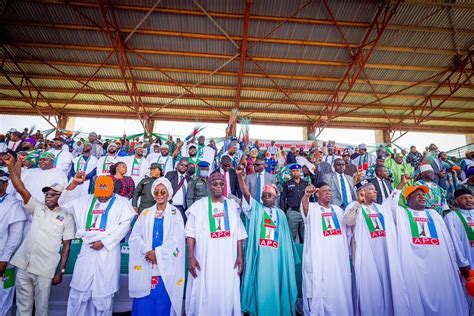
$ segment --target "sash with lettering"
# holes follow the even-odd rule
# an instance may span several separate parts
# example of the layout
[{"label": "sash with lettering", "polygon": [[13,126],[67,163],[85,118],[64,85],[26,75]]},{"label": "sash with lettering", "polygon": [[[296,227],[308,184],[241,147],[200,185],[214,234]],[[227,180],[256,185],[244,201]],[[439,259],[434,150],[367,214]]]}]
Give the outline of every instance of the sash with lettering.
[{"label": "sash with lettering", "polygon": [[142,162],[140,159],[140,163],[134,156],[134,162],[133,160],[131,175],[134,176],[139,176],[140,171],[140,167]]},{"label": "sash with lettering", "polygon": [[110,174],[110,169],[109,171],[110,166],[112,163],[107,161],[109,157],[108,155],[104,157],[104,160],[102,166],[102,172],[105,176],[106,175]]},{"label": "sash with lettering", "polygon": [[464,227],[468,238],[470,242],[471,247],[473,247],[474,245],[474,233],[472,229],[473,225],[474,227],[474,222],[472,217],[469,215],[466,221],[466,217],[458,210],[456,210],[455,213],[457,214],[461,221]]},{"label": "sash with lettering", "polygon": [[90,206],[86,221],[86,231],[105,231],[105,229],[107,224],[107,220],[108,214],[117,196],[114,194],[107,205],[105,210],[99,209],[99,203],[97,203],[97,198],[94,196]]},{"label": "sash with lettering", "polygon": [[342,234],[342,230],[341,230],[339,222],[335,212],[334,211],[332,206],[331,205],[331,210],[330,212],[326,212],[322,209],[320,210],[324,211],[321,213],[322,219],[322,228],[323,236],[328,237],[326,236],[340,235]]},{"label": "sash with lettering", "polygon": [[259,242],[260,246],[264,246],[269,247],[278,248],[278,238],[279,228],[276,222],[272,220],[272,217],[264,210],[263,214],[260,231],[260,240]]},{"label": "sash with lettering", "polygon": [[212,209],[212,201],[210,195],[208,198],[208,213],[210,229],[210,237],[214,239],[215,238],[223,238],[231,236],[230,231],[229,219],[228,210],[227,200],[224,198],[224,211],[220,213],[217,208]]},{"label": "sash with lettering", "polygon": [[415,218],[412,212],[405,207],[405,210],[407,214],[409,219],[412,236],[412,241],[414,244],[425,245],[439,245],[440,242],[438,236],[434,222],[429,212],[423,211],[419,211],[425,213],[428,217],[417,217],[415,211]]},{"label": "sash with lettering", "polygon": [[365,220],[367,224],[371,237],[374,238],[382,237],[386,236],[385,231],[385,226],[383,214],[379,212],[376,206],[374,205],[376,213],[371,213],[367,214],[367,213],[363,207],[361,207],[362,213]]}]

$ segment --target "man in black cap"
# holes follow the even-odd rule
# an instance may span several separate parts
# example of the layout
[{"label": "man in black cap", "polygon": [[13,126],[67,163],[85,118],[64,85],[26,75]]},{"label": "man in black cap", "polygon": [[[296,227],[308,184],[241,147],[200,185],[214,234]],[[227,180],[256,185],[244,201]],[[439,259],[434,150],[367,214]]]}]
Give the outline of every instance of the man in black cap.
[{"label": "man in black cap", "polygon": [[[151,189],[153,182],[158,178],[163,176],[161,166],[157,163],[151,163],[149,168],[150,172],[150,176],[147,176],[139,182],[137,186],[134,191],[132,201],[132,205],[138,215],[145,209],[150,207],[155,204],[155,200],[152,194]],[[140,197],[140,205],[137,204]]]},{"label": "man in black cap", "polygon": [[298,164],[294,164],[289,167],[293,178],[284,183],[283,186],[280,203],[281,205],[281,209],[286,212],[290,229],[295,240],[297,236],[300,243],[303,243],[304,239],[304,222],[300,212],[300,204],[305,192],[305,189],[309,183],[301,179],[301,166]]},{"label": "man in black cap", "polygon": [[[474,198],[472,192],[466,188],[462,188],[455,191],[454,194],[455,200],[458,207],[446,215],[444,219],[454,245],[454,249],[456,253],[456,261],[459,268],[462,273],[466,278],[469,277],[469,270],[474,270],[474,233],[472,229],[474,225]],[[468,297],[468,302],[472,309],[473,297]]]}]

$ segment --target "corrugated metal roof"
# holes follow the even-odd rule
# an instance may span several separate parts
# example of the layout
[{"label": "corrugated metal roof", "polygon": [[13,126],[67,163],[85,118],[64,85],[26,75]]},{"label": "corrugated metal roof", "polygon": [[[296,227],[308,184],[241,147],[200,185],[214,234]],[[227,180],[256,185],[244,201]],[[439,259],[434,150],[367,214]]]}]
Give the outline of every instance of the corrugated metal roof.
[{"label": "corrugated metal roof", "polygon": [[[241,91],[241,111],[258,120],[266,120],[308,123],[308,118],[301,112],[308,112],[314,120],[339,86],[344,90],[349,89],[347,82],[340,84],[352,57],[346,47],[335,48],[333,43],[342,43],[343,39],[335,26],[321,23],[332,19],[327,10],[320,2],[312,1],[293,18],[307,19],[280,23],[308,1],[279,1],[261,0],[252,2],[250,14],[259,18],[250,19],[248,36],[252,38],[267,37],[280,43],[248,42],[249,51],[252,56],[267,58],[283,58],[292,63],[272,60],[258,61],[258,66],[248,58],[245,62]],[[234,107],[240,70],[239,57],[222,68],[221,72],[209,77],[208,74],[224,64],[227,59],[190,56],[183,56],[179,52],[206,53],[222,56],[231,56],[239,51],[230,41],[180,36],[181,32],[194,34],[198,37],[224,34],[200,10],[192,0],[164,1],[158,7],[176,10],[192,10],[195,14],[152,12],[139,29],[176,32],[176,36],[135,33],[127,44],[133,49],[177,52],[171,55],[151,51],[141,54],[146,60],[132,52],[128,52],[128,59],[147,111],[151,112],[170,102],[169,106],[159,111],[159,117],[183,115],[188,117],[221,116],[215,108],[228,112]],[[423,80],[452,65],[454,50],[472,50],[474,29],[472,22],[473,10],[454,7],[448,10],[437,3],[418,5],[402,3],[391,22],[391,26],[385,30],[379,44],[385,46],[383,50],[374,49],[365,71],[377,95],[397,94],[382,100],[382,104],[391,108],[385,112],[378,106],[372,89],[361,75],[337,113],[352,112],[335,120],[344,123],[388,123],[385,114],[398,117],[409,113],[435,90],[435,84],[445,79],[447,74],[431,78],[427,84],[406,89],[409,84]],[[60,3],[45,3],[39,0],[34,2],[22,1],[11,2],[4,16],[6,21],[15,21],[5,25],[7,48],[20,63],[22,69],[43,92],[59,108],[83,86],[74,77],[86,81],[111,52],[111,42],[104,31],[72,29],[71,25],[88,26],[103,25],[104,21],[95,1],[85,1],[92,6]],[[112,56],[107,65],[101,69],[89,83],[95,91],[84,88],[65,109],[86,113],[117,112],[134,113],[128,106],[131,102],[122,79],[116,58]],[[368,30],[360,24],[348,26],[349,22],[370,23],[374,17],[379,3],[375,1],[340,0],[327,2],[336,18],[347,24],[339,27],[351,44],[360,44]],[[231,36],[242,36],[245,1],[221,0],[199,0],[200,4],[210,12],[234,15],[229,17],[214,17],[215,21]],[[433,112],[432,117],[472,119],[474,97],[472,83],[468,87],[462,88],[454,94],[459,99],[449,99],[439,108],[452,110]],[[119,27],[132,29],[146,15],[146,10],[155,4],[156,0],[119,1],[113,5],[124,4],[121,8],[114,8]],[[20,98],[18,92],[12,89],[8,80],[0,78],[0,108],[18,106],[20,110],[29,108],[25,103],[11,98]],[[17,86],[20,81],[20,71],[8,59],[4,66]],[[464,122],[434,121],[426,121],[427,126],[465,126]],[[24,53],[8,43],[21,43],[40,44],[45,47],[23,46]],[[190,87],[201,81],[204,86],[192,88],[196,98],[175,82]],[[83,48],[47,48],[50,44],[79,45]],[[339,62],[347,65],[337,66],[302,63],[301,60],[320,63]],[[23,25],[30,22],[56,24],[56,27]],[[436,95],[449,95],[449,87],[436,90]],[[52,61],[61,73],[44,64],[41,60]],[[453,27],[463,31],[454,33],[449,31],[452,27],[447,14],[451,15]],[[296,41],[323,42],[318,45],[307,45]],[[354,105],[372,104],[354,111]],[[416,48],[432,49],[432,52],[418,52]],[[103,47],[108,51],[99,51],[92,47]],[[402,122],[413,124],[410,117]],[[432,100],[435,107],[442,100]],[[458,115],[452,108],[465,112]],[[266,73],[273,77],[273,81],[266,77]],[[99,92],[110,92],[108,97]],[[174,100],[176,96],[185,93],[182,97]],[[209,101],[206,105],[199,97]],[[290,101],[280,87],[290,96]],[[401,69],[386,69],[393,66]],[[399,49],[413,50],[404,52]]]}]

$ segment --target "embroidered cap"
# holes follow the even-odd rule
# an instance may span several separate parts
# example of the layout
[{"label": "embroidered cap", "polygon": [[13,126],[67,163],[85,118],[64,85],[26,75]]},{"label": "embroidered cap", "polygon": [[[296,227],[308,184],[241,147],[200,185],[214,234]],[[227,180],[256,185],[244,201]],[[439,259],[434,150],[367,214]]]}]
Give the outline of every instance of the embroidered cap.
[{"label": "embroidered cap", "polygon": [[219,180],[224,181],[224,175],[221,173],[217,171],[213,173],[209,176],[209,183],[213,182],[214,181]]},{"label": "embroidered cap", "polygon": [[372,184],[372,183],[365,179],[363,180],[362,180],[355,184],[355,187],[357,191]]},{"label": "embroidered cap", "polygon": [[97,177],[94,190],[94,195],[97,197],[110,197],[113,193],[114,184],[113,183],[113,179],[109,176],[103,175],[98,177]]},{"label": "embroidered cap", "polygon": [[262,193],[272,193],[276,196],[278,195],[278,191],[277,187],[273,184],[268,184],[263,187]]},{"label": "embroidered cap", "polygon": [[421,173],[429,171],[433,171],[433,170],[432,166],[428,164],[423,164],[425,165],[420,165],[420,167],[419,168]]},{"label": "embroidered cap", "polygon": [[412,185],[407,187],[404,193],[405,198],[408,200],[408,197],[413,193],[418,190],[422,190],[426,195],[430,190],[427,186],[422,185],[414,186],[416,185]]}]

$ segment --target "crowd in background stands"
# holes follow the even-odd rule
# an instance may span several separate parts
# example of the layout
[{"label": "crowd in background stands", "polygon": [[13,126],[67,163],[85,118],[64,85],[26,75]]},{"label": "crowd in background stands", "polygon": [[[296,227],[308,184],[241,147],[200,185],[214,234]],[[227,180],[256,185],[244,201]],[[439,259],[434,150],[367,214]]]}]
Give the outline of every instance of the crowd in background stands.
[{"label": "crowd in background stands", "polygon": [[[80,181],[83,196],[97,192],[97,179],[104,175],[112,179],[114,193],[125,198],[137,215],[153,206],[156,202],[153,189],[157,179],[164,177],[169,181],[170,202],[181,214],[184,224],[187,219],[186,212],[194,203],[209,195],[209,178],[219,172],[223,182],[223,195],[228,198],[240,202],[247,191],[259,202],[266,186],[275,185],[280,207],[286,215],[293,240],[300,243],[304,241],[305,225],[300,207],[308,187],[328,185],[332,192],[332,204],[344,209],[357,199],[356,184],[366,180],[374,185],[377,192],[377,203],[381,205],[400,184],[405,185],[404,190],[411,185],[427,187],[427,207],[444,216],[455,207],[455,190],[463,188],[474,194],[474,151],[467,151],[463,160],[448,156],[446,152],[440,152],[434,143],[420,153],[414,145],[409,151],[393,149],[389,146],[381,146],[369,153],[366,144],[360,144],[355,148],[339,148],[335,141],[323,142],[314,142],[309,150],[293,147],[287,152],[273,140],[268,148],[260,148],[258,140],[251,144],[244,144],[234,137],[228,138],[220,148],[214,140],[207,141],[203,135],[184,140],[170,136],[165,141],[159,138],[146,140],[121,138],[117,139],[105,139],[93,132],[85,139],[76,137],[72,132],[59,133],[52,139],[48,139],[39,131],[33,132],[25,128],[22,132],[12,129],[0,137],[0,177],[6,181],[9,171],[5,162],[11,158],[17,161],[15,166],[28,193],[38,201],[44,201],[46,195],[62,190],[72,183]],[[10,184],[5,193],[15,195],[15,189]],[[245,179],[245,193],[240,182],[241,173]],[[61,282],[60,275],[55,274],[53,283]],[[406,202],[402,193],[401,206]],[[39,206],[26,205],[32,209]],[[25,201],[25,194],[23,190],[21,194]],[[73,237],[64,235],[64,239]]]},{"label": "crowd in background stands", "polygon": [[[104,173],[112,173],[116,187],[116,192],[132,200],[135,208],[141,209],[137,203],[143,184],[139,185],[141,180],[150,176],[150,165],[154,163],[153,177],[160,177],[178,168],[181,160],[185,160],[185,174],[189,182],[196,180],[200,174],[199,162],[203,161],[209,164],[209,173],[222,167],[222,156],[229,156],[231,161],[230,168],[234,169],[240,164],[244,165],[246,174],[253,174],[260,170],[271,175],[267,180],[276,183],[281,191],[281,206],[284,211],[298,207],[300,199],[293,200],[292,185],[298,175],[290,170],[295,165],[299,166],[302,190],[306,184],[314,184],[335,174],[344,174],[347,180],[346,202],[343,199],[340,180],[332,185],[339,190],[341,205],[350,203],[353,184],[365,178],[371,181],[382,180],[386,181],[386,186],[381,186],[379,197],[383,196],[383,189],[390,191],[399,184],[402,174],[410,176],[412,182],[428,183],[432,188],[431,205],[441,213],[455,204],[453,195],[456,188],[464,187],[474,191],[474,181],[471,168],[474,163],[474,151],[465,151],[465,158],[459,159],[453,156],[449,157],[446,152],[440,152],[434,143],[420,152],[413,145],[408,152],[403,149],[399,152],[386,146],[381,146],[372,153],[368,153],[366,144],[361,144],[357,147],[338,148],[334,141],[319,143],[315,141],[309,150],[293,147],[287,151],[273,141],[268,148],[261,149],[258,140],[251,144],[244,145],[234,137],[225,142],[222,148],[217,148],[213,138],[207,144],[203,135],[184,142],[177,138],[175,143],[172,135],[165,141],[158,137],[149,140],[127,139],[126,135],[119,139],[103,139],[94,132],[90,133],[87,139],[75,137],[72,132],[59,133],[54,139],[46,139],[40,131],[33,132],[26,128],[21,132],[11,128],[5,135],[0,135],[0,153],[9,151],[19,156],[23,161],[23,167],[29,169],[39,168],[39,159],[44,151],[54,153],[54,167],[64,172],[69,180],[79,171],[87,171],[87,180],[91,180],[89,186],[92,191],[94,177]],[[231,172],[231,193],[239,198],[241,193]],[[206,146],[212,154],[204,156]],[[182,204],[188,204],[185,198]]]}]

